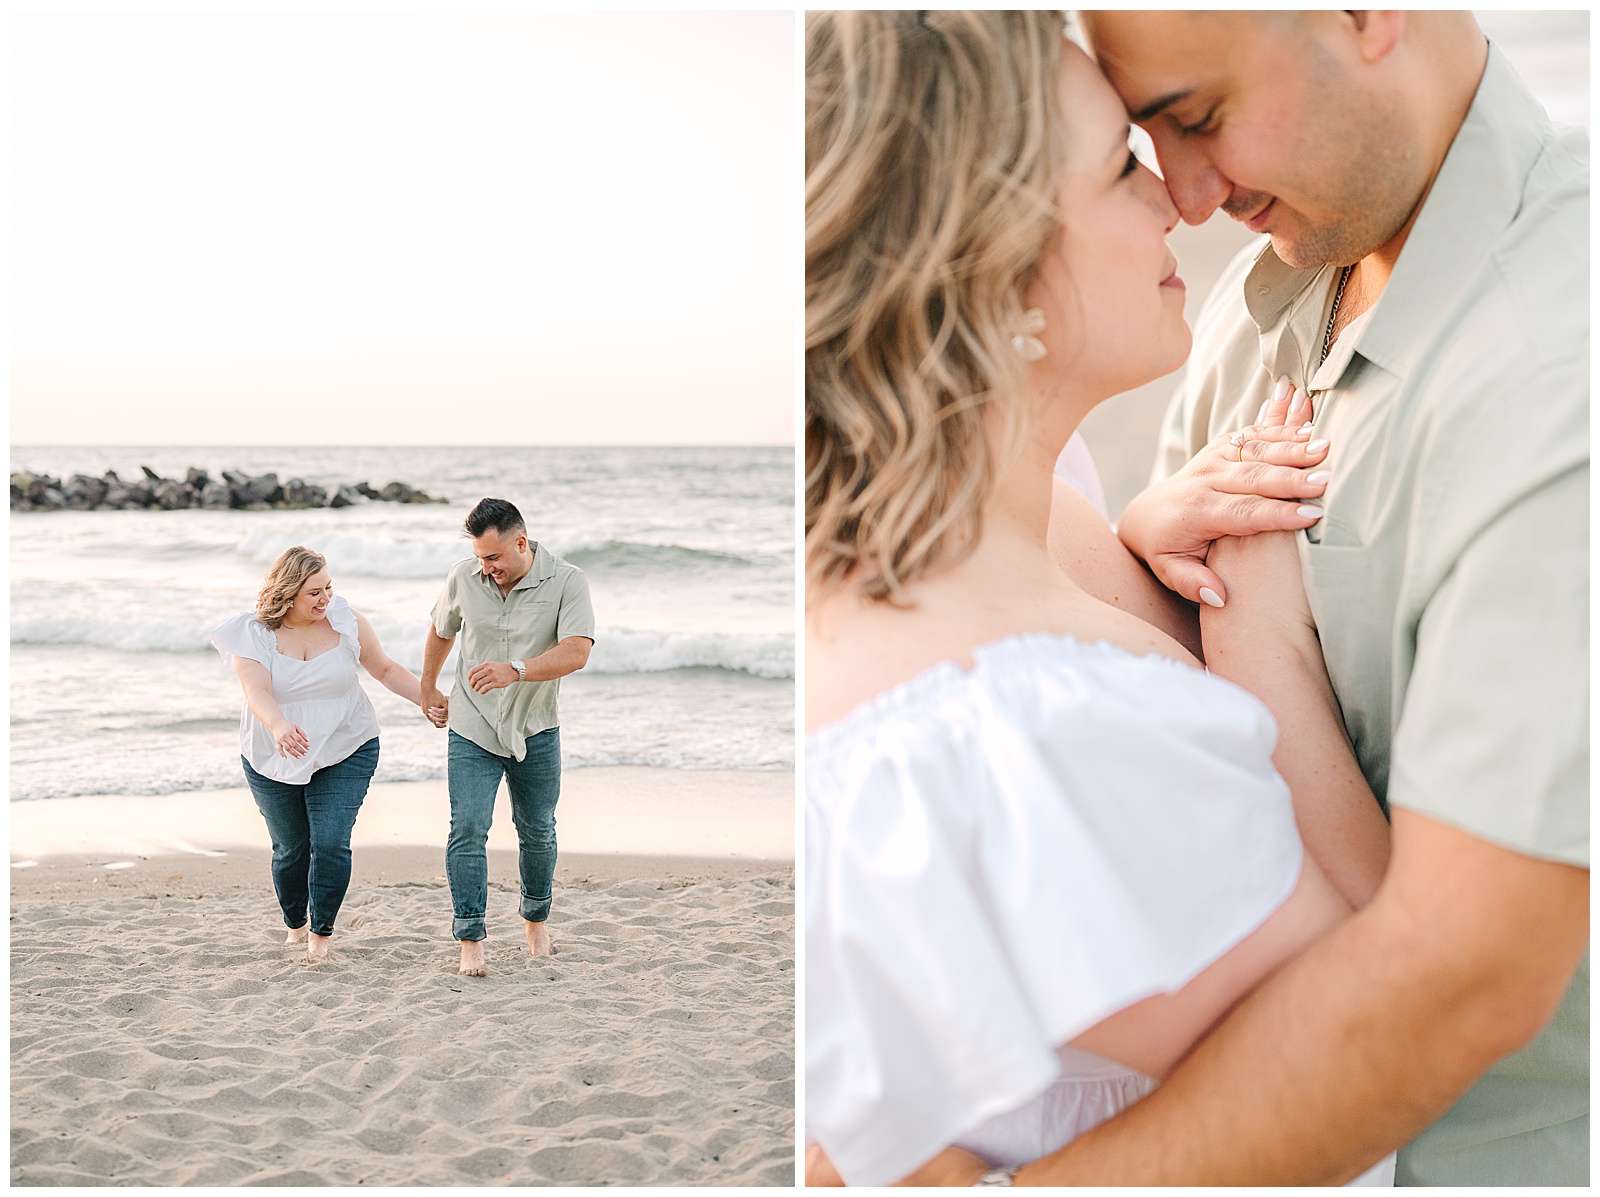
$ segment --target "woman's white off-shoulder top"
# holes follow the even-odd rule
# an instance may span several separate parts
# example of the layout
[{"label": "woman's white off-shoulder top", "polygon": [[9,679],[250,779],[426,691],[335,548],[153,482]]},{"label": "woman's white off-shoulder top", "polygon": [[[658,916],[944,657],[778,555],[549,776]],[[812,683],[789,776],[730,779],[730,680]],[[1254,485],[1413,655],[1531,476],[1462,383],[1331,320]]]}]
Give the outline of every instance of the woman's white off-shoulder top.
[{"label": "woman's white off-shoulder top", "polygon": [[1292,892],[1303,858],[1288,789],[1271,764],[1276,726],[1262,703],[1230,683],[1160,656],[1136,657],[1114,646],[1033,633],[978,648],[970,672],[946,663],[887,692],[807,738],[805,746],[806,1123],[848,1183],[883,1184],[897,1180],[953,1142],[1001,1163],[1023,1163],[1054,1150],[1152,1090],[1152,1079],[1062,1044],[1145,996],[1179,988],[1257,927]]},{"label": "woman's white off-shoulder top", "polygon": [[304,730],[311,748],[301,759],[278,755],[272,732],[257,719],[246,703],[240,721],[241,754],[263,776],[288,784],[305,784],[316,770],[338,763],[380,733],[376,713],[358,678],[360,650],[357,620],[345,598],[335,595],[329,603],[326,618],[339,636],[338,645],[306,661],[279,653],[274,632],[259,622],[253,613],[238,614],[213,631],[212,642],[230,668],[236,655],[254,660],[266,667],[271,676],[273,696],[286,718]]}]

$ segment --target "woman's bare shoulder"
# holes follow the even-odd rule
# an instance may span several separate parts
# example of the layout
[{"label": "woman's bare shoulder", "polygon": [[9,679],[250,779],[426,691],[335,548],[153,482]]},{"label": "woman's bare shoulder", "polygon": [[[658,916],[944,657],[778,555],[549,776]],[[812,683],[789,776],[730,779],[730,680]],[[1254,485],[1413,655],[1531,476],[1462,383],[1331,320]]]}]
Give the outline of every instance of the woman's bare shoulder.
[{"label": "woman's bare shoulder", "polygon": [[805,725],[808,733],[843,718],[874,698],[942,664],[971,670],[975,649],[1030,632],[1069,637],[1087,643],[1107,642],[1135,656],[1158,654],[1193,666],[1198,663],[1181,644],[1151,625],[1092,596],[1065,578],[1030,579],[1011,589],[954,578],[910,588],[906,605],[864,601],[851,592],[838,592],[819,603],[808,603],[805,634]]}]

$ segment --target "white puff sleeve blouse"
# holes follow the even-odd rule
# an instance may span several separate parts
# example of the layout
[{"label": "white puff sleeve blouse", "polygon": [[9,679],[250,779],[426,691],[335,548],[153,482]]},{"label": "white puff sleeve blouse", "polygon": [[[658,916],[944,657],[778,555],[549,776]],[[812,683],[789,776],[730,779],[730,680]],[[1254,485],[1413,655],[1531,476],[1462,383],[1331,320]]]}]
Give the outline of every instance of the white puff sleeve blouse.
[{"label": "white puff sleeve blouse", "polygon": [[806,1128],[852,1185],[895,1182],[952,1142],[1014,1141],[1013,1113],[1056,1121],[1017,1149],[1031,1160],[1149,1091],[1150,1079],[1061,1045],[1111,1014],[1151,994],[1178,989],[1247,935],[1287,898],[1298,878],[1303,854],[1287,788],[1270,763],[1276,728],[1265,707],[1237,686],[1165,658],[1036,633],[977,648],[970,672],[946,662],[807,737],[805,748]]},{"label": "white puff sleeve blouse", "polygon": [[338,763],[380,733],[376,713],[358,679],[360,648],[357,620],[344,597],[335,595],[328,605],[326,618],[339,636],[338,645],[306,661],[278,652],[275,633],[259,622],[253,613],[239,614],[218,627],[210,638],[226,665],[231,667],[235,656],[250,658],[265,666],[271,676],[273,695],[285,717],[305,731],[310,749],[301,759],[279,755],[271,732],[245,704],[240,723],[241,754],[258,774],[288,784],[305,784],[316,770]]}]

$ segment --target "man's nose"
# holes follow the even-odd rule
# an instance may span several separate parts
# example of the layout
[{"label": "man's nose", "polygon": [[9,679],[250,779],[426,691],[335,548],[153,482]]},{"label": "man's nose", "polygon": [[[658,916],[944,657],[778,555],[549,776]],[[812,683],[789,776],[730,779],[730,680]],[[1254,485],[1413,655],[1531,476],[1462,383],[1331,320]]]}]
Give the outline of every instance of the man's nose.
[{"label": "man's nose", "polygon": [[1168,190],[1180,216],[1189,225],[1201,225],[1226,201],[1232,190],[1231,183],[1215,166],[1204,153],[1188,147],[1180,147],[1172,138],[1163,138],[1156,141],[1157,155]]}]

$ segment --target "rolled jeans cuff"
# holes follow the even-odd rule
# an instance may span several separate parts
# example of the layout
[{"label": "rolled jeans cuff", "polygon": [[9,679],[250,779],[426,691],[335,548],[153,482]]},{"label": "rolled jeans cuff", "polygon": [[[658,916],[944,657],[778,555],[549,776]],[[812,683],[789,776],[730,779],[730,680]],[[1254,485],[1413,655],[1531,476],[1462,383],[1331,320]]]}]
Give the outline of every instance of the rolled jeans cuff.
[{"label": "rolled jeans cuff", "polygon": [[476,942],[486,938],[486,921],[484,917],[475,918],[452,918],[452,935],[456,940]]},{"label": "rolled jeans cuff", "polygon": [[520,901],[520,910],[522,918],[527,921],[536,922],[542,922],[547,921],[552,905],[553,895],[547,895],[541,899],[531,899],[523,892]]}]

